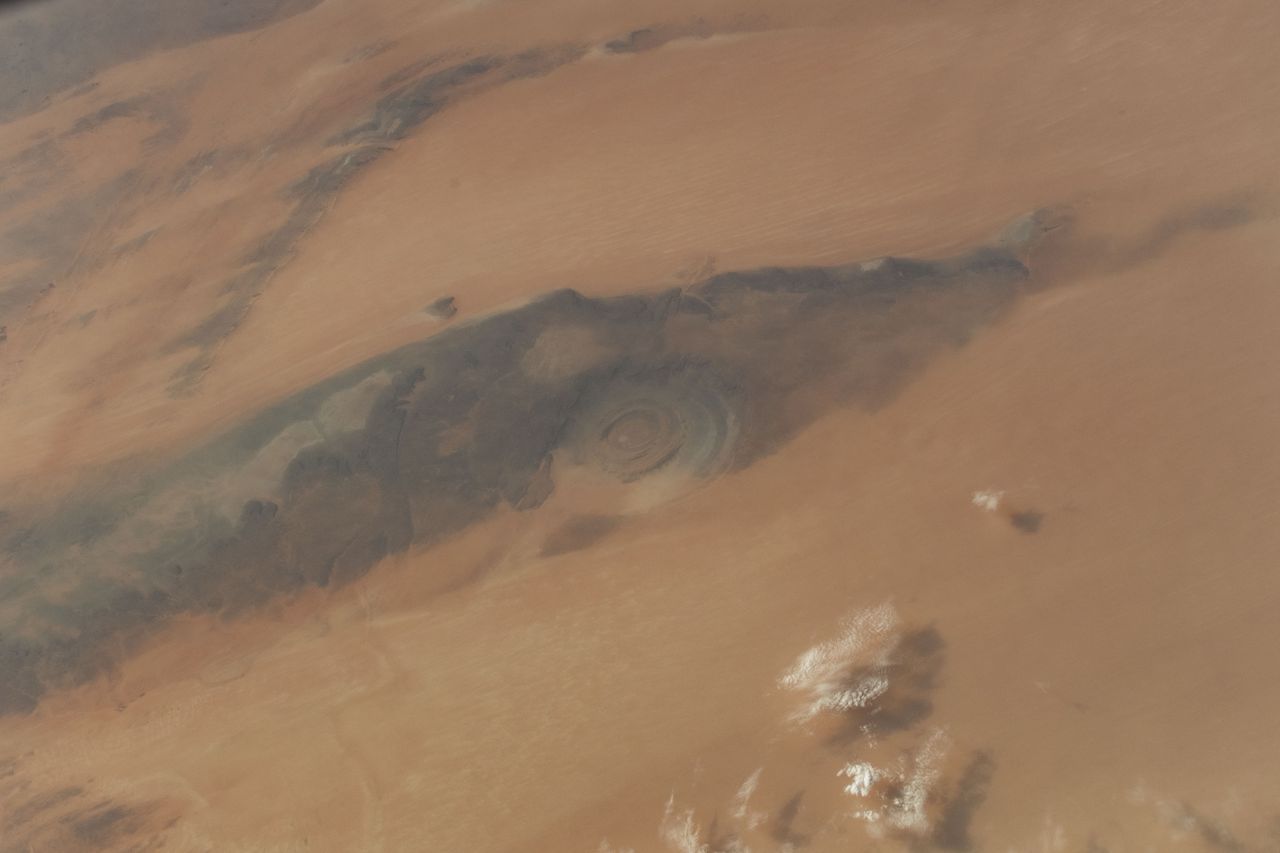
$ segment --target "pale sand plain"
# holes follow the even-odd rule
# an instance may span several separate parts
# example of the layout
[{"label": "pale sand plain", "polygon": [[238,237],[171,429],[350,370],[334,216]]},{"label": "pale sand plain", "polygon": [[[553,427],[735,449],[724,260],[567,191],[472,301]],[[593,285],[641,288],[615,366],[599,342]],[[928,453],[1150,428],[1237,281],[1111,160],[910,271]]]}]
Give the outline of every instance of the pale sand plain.
[{"label": "pale sand plain", "polygon": [[[241,3],[243,21],[197,26],[199,4],[117,6],[160,22],[130,43],[67,0],[0,12],[5,88],[0,139],[0,411],[6,701],[0,723],[0,850],[351,851],[1266,851],[1280,849],[1280,524],[1280,394],[1279,9],[1270,2],[661,2]],[[823,385],[789,399],[797,426],[749,459],[674,492],[597,490],[562,471],[538,506],[500,505],[435,541],[410,543],[337,583],[305,585],[233,610],[149,612],[93,645],[107,663],[88,674],[50,652],[34,670],[19,661],[82,631],[96,584],[126,583],[89,537],[57,527],[79,501],[152,476],[292,395],[395,348],[481,322],[562,287],[593,297],[656,293],[737,269],[847,265],[879,257],[948,258],[989,243],[1016,216],[1049,206],[1068,219],[1027,260],[1031,285],[987,324],[935,348],[872,404],[843,404]],[[40,66],[31,56],[41,35],[89,58]],[[22,550],[34,534],[66,547],[56,572]],[[163,540],[187,521],[166,517],[130,535]],[[567,359],[596,357],[570,339]],[[451,296],[458,313],[426,308]]]}]

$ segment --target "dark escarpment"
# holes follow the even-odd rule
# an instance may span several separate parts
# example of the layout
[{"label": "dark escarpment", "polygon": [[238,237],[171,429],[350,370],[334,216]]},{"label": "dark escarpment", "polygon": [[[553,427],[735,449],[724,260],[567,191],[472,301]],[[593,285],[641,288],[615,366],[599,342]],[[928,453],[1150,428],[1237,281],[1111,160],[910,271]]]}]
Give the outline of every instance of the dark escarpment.
[{"label": "dark escarpment", "polygon": [[311,587],[336,587],[361,576],[386,555],[439,542],[505,507],[534,510],[573,477],[591,477],[623,491],[660,480],[667,495],[746,466],[777,448],[836,405],[874,410],[891,398],[938,354],[956,347],[1004,313],[1031,284],[1022,241],[941,261],[886,259],[835,267],[766,268],[720,274],[687,288],[604,299],[558,290],[515,309],[464,322],[347,371],[271,407],[214,442],[159,470],[136,471],[63,502],[55,511],[11,507],[0,534],[6,565],[0,578],[0,712],[28,712],[50,691],[84,683],[111,669],[144,638],[178,614],[213,613],[229,619]]}]

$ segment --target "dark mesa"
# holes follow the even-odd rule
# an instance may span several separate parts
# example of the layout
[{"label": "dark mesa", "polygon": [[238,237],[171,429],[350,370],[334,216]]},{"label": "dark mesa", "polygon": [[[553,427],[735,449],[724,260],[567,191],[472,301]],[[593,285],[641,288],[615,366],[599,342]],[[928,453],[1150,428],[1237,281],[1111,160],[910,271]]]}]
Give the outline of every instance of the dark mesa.
[{"label": "dark mesa", "polygon": [[556,291],[512,310],[466,321],[347,371],[281,402],[187,457],[150,471],[137,463],[50,511],[7,507],[0,578],[0,712],[31,711],[46,692],[93,680],[177,614],[214,613],[230,619],[309,587],[339,586],[363,575],[386,555],[436,543],[504,508],[534,510],[576,477],[667,496],[751,464],[836,406],[879,408],[940,353],[963,344],[974,332],[1002,316],[1033,283],[1024,257],[1054,219],[1039,212],[1017,220],[997,244],[940,262],[890,258],[834,267],[764,268],[716,275],[694,285],[648,294],[594,299],[571,290]]}]

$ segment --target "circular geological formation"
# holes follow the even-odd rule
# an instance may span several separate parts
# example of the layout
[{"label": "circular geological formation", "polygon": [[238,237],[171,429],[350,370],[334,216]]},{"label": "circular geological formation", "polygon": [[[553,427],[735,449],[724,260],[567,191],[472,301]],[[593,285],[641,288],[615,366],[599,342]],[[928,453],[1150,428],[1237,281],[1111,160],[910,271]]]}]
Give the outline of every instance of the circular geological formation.
[{"label": "circular geological formation", "polygon": [[569,431],[565,445],[573,462],[592,468],[626,483],[660,472],[706,479],[722,470],[730,460],[738,431],[737,403],[721,381],[705,372],[688,370],[614,379],[585,397]]}]

